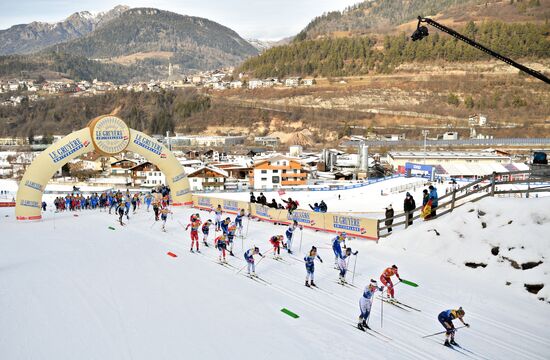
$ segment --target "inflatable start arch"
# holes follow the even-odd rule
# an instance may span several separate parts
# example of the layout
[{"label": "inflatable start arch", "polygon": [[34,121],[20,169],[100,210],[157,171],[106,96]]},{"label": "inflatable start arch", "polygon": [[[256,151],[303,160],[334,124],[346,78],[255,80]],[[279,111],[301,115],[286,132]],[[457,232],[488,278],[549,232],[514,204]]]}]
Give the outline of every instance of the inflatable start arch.
[{"label": "inflatable start arch", "polygon": [[131,151],[139,154],[158,167],[164,174],[171,189],[173,205],[183,205],[192,204],[192,197],[190,192],[188,179],[182,166],[167,148],[151,137],[143,133],[129,128],[124,121],[115,116],[105,115],[94,119],[83,129],[72,133],[49,147],[34,160],[25,173],[19,185],[16,201],[16,219],[21,220],[34,220],[41,219],[41,205],[43,193],[48,182],[57,170],[71,160],[91,151],[95,151],[103,155],[110,156],[118,154],[123,151]]}]

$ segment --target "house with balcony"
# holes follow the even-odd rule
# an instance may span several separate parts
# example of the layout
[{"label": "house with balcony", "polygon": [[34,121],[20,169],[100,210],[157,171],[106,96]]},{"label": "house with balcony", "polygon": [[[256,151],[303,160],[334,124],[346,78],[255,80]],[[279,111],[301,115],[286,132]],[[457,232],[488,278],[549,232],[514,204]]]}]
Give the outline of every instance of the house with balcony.
[{"label": "house with balcony", "polygon": [[191,191],[199,191],[203,190],[214,191],[224,190],[225,181],[229,177],[227,171],[211,166],[204,166],[199,168],[188,174],[188,177]]},{"label": "house with balcony", "polygon": [[165,176],[158,167],[150,162],[145,162],[131,168],[131,180],[132,186],[140,187],[144,187],[151,188],[156,187],[162,184],[166,184],[166,180]]},{"label": "house with balcony", "polygon": [[276,189],[281,187],[306,185],[307,179],[307,173],[298,159],[281,155],[277,155],[270,158],[257,161],[253,164],[252,169],[249,171],[250,187],[254,189]]}]

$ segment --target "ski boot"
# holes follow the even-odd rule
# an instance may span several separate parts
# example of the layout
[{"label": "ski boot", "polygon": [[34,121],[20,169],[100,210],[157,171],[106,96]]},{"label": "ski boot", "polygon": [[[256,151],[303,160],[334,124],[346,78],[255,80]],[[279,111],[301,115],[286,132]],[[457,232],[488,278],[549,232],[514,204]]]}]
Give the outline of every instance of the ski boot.
[{"label": "ski boot", "polygon": [[313,282],[315,281],[311,280],[311,286],[313,287],[317,287],[317,285]]},{"label": "ski boot", "polygon": [[310,287],[310,285],[308,281],[306,279],[305,284],[305,286],[308,287]]},{"label": "ski boot", "polygon": [[357,328],[362,331],[365,331],[365,329],[363,325],[364,324],[360,322],[357,324]]},{"label": "ski boot", "polygon": [[457,344],[454,339],[451,339],[450,342],[451,345],[455,346],[459,346],[458,342]]},{"label": "ski boot", "polygon": [[233,252],[231,250],[230,252],[230,256],[235,256]]},{"label": "ski boot", "polygon": [[197,253],[201,253],[201,252],[198,248],[196,251]]},{"label": "ski boot", "polygon": [[448,339],[446,339],[444,343],[444,346],[448,347],[452,347],[451,344],[450,344]]},{"label": "ski boot", "polygon": [[191,247],[190,252],[193,253],[194,253],[194,251]]}]

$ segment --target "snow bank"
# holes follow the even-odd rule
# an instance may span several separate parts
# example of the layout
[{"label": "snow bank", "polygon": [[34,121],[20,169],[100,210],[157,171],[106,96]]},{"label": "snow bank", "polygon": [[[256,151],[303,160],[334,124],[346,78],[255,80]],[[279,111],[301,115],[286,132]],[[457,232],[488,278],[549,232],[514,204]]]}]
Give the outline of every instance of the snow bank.
[{"label": "snow bank", "polygon": [[411,253],[422,253],[438,261],[444,261],[455,265],[460,268],[473,267],[471,271],[489,274],[494,281],[507,285],[524,293],[526,286],[539,285],[545,286],[535,295],[539,298],[550,302],[550,198],[514,199],[487,198],[477,203],[468,204],[441,218],[419,224],[417,223],[406,231],[401,231],[381,241],[381,245],[392,248],[402,248]]}]

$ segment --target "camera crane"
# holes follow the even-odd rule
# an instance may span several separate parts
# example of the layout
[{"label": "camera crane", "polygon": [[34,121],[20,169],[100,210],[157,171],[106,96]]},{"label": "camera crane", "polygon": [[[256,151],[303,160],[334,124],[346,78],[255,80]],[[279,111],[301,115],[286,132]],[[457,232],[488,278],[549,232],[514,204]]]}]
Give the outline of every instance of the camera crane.
[{"label": "camera crane", "polygon": [[420,24],[425,23],[434,27],[439,30],[444,32],[452,36],[457,39],[462,41],[514,67],[526,73],[543,81],[548,84],[550,84],[550,78],[535,70],[518,63],[513,60],[502,55],[457,32],[452,29],[441,24],[429,18],[424,18],[418,15],[418,21],[417,28],[410,38],[414,41],[421,40],[429,35],[428,27]]}]

